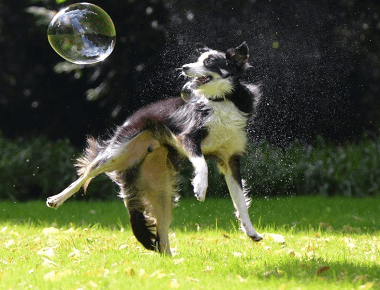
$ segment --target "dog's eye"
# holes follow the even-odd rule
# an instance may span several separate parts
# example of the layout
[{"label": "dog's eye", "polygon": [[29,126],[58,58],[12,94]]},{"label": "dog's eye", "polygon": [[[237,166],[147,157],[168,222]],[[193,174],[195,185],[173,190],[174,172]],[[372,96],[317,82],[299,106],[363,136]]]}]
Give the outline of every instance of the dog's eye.
[{"label": "dog's eye", "polygon": [[204,66],[210,66],[212,63],[213,59],[211,56],[207,58],[204,60]]}]

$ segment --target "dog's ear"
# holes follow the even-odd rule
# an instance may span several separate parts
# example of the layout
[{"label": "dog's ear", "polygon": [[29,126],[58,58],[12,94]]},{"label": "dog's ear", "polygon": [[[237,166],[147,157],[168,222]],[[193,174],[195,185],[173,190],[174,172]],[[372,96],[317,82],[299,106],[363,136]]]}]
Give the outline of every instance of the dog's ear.
[{"label": "dog's ear", "polygon": [[234,67],[237,73],[241,73],[245,71],[246,69],[250,67],[248,63],[249,54],[249,50],[248,46],[244,41],[243,43],[235,48],[231,48],[227,50],[226,55],[226,57],[230,65]]},{"label": "dog's ear", "polygon": [[209,51],[210,49],[206,46],[205,45],[200,43],[196,43],[195,47],[196,51],[199,55],[203,54],[205,52]]}]

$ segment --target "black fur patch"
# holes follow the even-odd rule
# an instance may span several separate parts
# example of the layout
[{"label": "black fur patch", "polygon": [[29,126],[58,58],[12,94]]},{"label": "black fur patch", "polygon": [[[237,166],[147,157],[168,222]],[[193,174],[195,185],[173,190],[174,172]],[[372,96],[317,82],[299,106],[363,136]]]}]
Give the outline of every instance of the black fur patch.
[{"label": "black fur patch", "polygon": [[121,184],[122,192],[127,188],[126,194],[127,202],[127,210],[128,208],[130,222],[133,233],[138,241],[148,250],[156,250],[156,245],[155,241],[157,237],[155,233],[156,229],[156,225],[148,222],[147,218],[144,213],[144,207],[143,203],[139,194],[138,182],[140,173],[140,164],[136,164],[125,172],[119,175]]},{"label": "black fur patch", "polygon": [[[157,126],[166,120],[170,113],[176,110],[184,101],[180,98],[175,98],[159,101],[141,109],[135,113],[129,118],[126,121],[124,125],[118,128],[114,135],[116,140],[121,143],[126,142],[134,138],[137,134],[141,133],[144,129],[153,129],[150,131],[154,132],[158,128]],[[160,131],[162,133],[162,127]],[[158,136],[160,134],[155,134]]]},{"label": "black fur patch", "polygon": [[178,151],[171,146],[166,146],[166,147],[168,151],[168,158],[175,171],[178,172],[181,170],[183,162],[184,162],[185,158],[178,153]]},{"label": "black fur patch", "polygon": [[137,239],[146,249],[155,251],[156,249],[157,251],[156,240],[157,238],[153,231],[155,227],[155,225],[148,225],[146,218],[143,212],[141,212],[137,210],[132,210],[130,211],[129,211],[131,227],[134,234]]},{"label": "black fur patch", "polygon": [[253,106],[255,97],[247,87],[241,84],[237,78],[233,80],[234,84],[234,88],[233,92],[225,96],[227,97],[225,98],[233,102],[236,107],[241,111],[245,113],[252,114],[254,108]]},{"label": "black fur patch", "polygon": [[179,135],[183,136],[184,145],[188,151],[190,151],[192,155],[202,155],[201,148],[201,142],[206,138],[208,134],[208,129],[204,126],[207,119],[211,112],[211,109],[204,104],[196,102],[189,102],[184,104],[176,110],[173,114],[169,116],[165,123],[166,125],[175,135]]},{"label": "black fur patch", "polygon": [[229,163],[229,165],[231,169],[233,177],[240,186],[242,188],[243,188],[241,179],[240,162],[240,155],[234,155],[230,158]]},{"label": "black fur patch", "polygon": [[223,75],[222,71],[220,70],[222,69],[226,71],[230,71],[228,70],[230,69],[225,57],[217,54],[210,54],[203,62],[204,67],[210,71],[218,73],[219,75]]}]

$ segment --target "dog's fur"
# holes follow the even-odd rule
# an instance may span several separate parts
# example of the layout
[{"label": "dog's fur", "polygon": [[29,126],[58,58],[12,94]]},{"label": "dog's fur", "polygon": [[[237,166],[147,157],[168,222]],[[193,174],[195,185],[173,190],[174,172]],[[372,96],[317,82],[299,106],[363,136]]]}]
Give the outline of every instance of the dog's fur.
[{"label": "dog's fur", "polygon": [[[216,51],[199,44],[196,50],[200,55],[196,62],[181,66],[182,74],[190,78],[189,82],[185,85],[182,98],[167,99],[153,104],[138,111],[116,130],[112,138],[106,141],[102,141],[89,138],[87,148],[83,156],[77,162],[79,178],[59,194],[48,198],[47,205],[56,208],[73,195],[83,186],[85,190],[92,178],[101,173],[105,173],[120,186],[120,194],[128,210],[133,233],[146,249],[171,254],[169,245],[168,232],[171,221],[173,201],[176,194],[176,176],[182,160],[188,157],[194,168],[194,177],[192,181],[196,198],[204,202],[208,183],[208,170],[205,157],[214,155],[218,160],[218,168],[224,176],[243,229],[249,237],[256,241],[263,239],[252,226],[248,213],[247,205],[240,173],[240,157],[244,153],[247,141],[246,130],[248,120],[254,111],[254,103],[259,99],[259,90],[257,86],[244,84],[239,80],[248,67],[248,46],[244,43],[237,47],[229,49],[226,53]],[[190,100],[184,101],[185,97]]]}]

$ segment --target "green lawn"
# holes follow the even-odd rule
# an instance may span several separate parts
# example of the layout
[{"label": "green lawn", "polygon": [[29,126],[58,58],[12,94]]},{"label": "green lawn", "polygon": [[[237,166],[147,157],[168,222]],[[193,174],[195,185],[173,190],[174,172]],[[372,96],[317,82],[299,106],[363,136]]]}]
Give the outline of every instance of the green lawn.
[{"label": "green lawn", "polygon": [[181,199],[175,210],[170,237],[173,257],[166,257],[143,249],[133,236],[128,223],[128,215],[121,201],[109,202],[78,202],[74,198],[56,210],[48,209],[43,201],[23,203],[0,202],[0,289],[200,289],[380,289],[380,198],[361,198],[292,197],[276,199],[254,199],[250,208],[252,220],[259,232],[264,234],[265,240],[255,244],[238,230],[238,224],[232,213],[233,209],[231,200],[209,198],[202,204],[193,199]]}]

